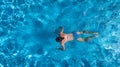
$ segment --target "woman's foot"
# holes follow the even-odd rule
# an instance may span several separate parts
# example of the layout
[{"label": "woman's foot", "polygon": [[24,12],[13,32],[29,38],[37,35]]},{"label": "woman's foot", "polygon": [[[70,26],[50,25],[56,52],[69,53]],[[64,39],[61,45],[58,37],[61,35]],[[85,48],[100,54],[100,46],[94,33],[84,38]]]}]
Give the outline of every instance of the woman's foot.
[{"label": "woman's foot", "polygon": [[98,35],[98,33],[96,32],[92,34]]},{"label": "woman's foot", "polygon": [[98,33],[94,33],[97,38],[99,34]]}]

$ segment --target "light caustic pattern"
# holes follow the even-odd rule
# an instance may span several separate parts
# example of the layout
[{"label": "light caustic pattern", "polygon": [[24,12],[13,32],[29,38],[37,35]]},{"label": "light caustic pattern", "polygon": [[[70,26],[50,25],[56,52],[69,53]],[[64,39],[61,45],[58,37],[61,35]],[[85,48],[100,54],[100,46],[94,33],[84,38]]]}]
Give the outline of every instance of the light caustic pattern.
[{"label": "light caustic pattern", "polygon": [[[0,67],[14,67],[18,66],[19,67],[120,67],[120,1],[118,0],[0,0]],[[55,42],[55,37],[57,36],[55,31],[59,26],[63,26],[65,30],[66,34],[74,31],[91,30],[90,31],[98,32],[100,36],[88,42],[82,42],[74,41],[66,43],[66,49],[65,51],[57,50],[55,46],[60,47],[60,45],[59,44]]]}]

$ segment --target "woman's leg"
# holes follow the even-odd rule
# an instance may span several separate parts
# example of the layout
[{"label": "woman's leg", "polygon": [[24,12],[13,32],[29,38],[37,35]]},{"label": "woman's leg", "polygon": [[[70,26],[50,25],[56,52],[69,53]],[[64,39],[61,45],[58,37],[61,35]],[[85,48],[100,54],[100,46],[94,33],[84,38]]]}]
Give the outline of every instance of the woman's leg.
[{"label": "woman's leg", "polygon": [[90,34],[98,35],[98,33],[96,32],[92,32],[85,30],[83,31],[75,32],[79,35],[80,34],[85,34],[83,33]]},{"label": "woman's leg", "polygon": [[84,38],[78,38],[77,40],[81,42],[85,42]]},{"label": "woman's leg", "polygon": [[84,29],[83,33],[91,34],[98,35],[98,33],[96,32],[92,32],[85,30]]},{"label": "woman's leg", "polygon": [[93,38],[98,37],[94,35],[92,36],[91,36],[84,38],[84,41],[88,41],[92,39]]},{"label": "woman's leg", "polygon": [[78,38],[77,40],[81,42],[85,42],[91,40],[93,38],[98,37],[96,36],[88,36],[90,37],[82,38]]},{"label": "woman's leg", "polygon": [[79,31],[75,33],[79,34],[77,35],[82,34],[84,33],[81,31]]}]

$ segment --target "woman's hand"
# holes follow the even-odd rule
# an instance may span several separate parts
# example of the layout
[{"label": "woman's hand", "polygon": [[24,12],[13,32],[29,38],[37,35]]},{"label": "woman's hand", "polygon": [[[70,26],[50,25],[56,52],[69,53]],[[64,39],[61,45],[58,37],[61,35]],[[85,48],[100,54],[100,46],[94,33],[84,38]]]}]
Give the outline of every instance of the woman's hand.
[{"label": "woman's hand", "polygon": [[58,50],[64,50],[66,49],[60,48],[55,48]]}]

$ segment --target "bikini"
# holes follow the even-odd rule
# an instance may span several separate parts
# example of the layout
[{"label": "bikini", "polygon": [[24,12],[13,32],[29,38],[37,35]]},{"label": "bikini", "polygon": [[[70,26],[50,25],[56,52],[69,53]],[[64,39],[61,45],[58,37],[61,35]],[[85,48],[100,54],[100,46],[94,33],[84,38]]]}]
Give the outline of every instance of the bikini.
[{"label": "bikini", "polygon": [[79,37],[79,35],[75,32],[73,32],[73,35],[74,39],[78,39]]}]

